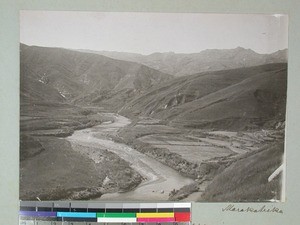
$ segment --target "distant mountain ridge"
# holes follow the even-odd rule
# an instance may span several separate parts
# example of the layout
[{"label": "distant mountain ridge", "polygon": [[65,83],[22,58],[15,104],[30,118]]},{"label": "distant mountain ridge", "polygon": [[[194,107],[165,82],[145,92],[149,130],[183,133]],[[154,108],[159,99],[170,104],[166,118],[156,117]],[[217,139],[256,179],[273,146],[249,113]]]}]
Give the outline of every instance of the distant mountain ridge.
[{"label": "distant mountain ridge", "polygon": [[128,61],[137,62],[165,73],[171,74],[175,76],[182,76],[194,74],[207,71],[213,71],[231,69],[261,65],[273,63],[287,63],[287,49],[278,51],[271,54],[260,54],[250,49],[247,49],[240,47],[233,49],[210,49],[204,50],[198,53],[188,53],[190,54],[169,52],[163,53],[154,53],[149,55],[145,55],[133,53],[129,53],[109,51],[78,50],[82,52],[89,52],[106,56],[111,58]]}]

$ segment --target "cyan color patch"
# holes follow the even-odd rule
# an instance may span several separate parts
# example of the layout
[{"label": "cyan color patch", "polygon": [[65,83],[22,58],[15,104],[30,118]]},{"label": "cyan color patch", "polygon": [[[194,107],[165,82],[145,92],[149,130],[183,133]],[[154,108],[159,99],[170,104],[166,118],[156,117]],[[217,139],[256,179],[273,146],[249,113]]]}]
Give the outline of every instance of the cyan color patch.
[{"label": "cyan color patch", "polygon": [[66,217],[81,218],[96,218],[96,213],[91,213],[77,212],[79,213],[75,212],[57,212],[57,217]]}]

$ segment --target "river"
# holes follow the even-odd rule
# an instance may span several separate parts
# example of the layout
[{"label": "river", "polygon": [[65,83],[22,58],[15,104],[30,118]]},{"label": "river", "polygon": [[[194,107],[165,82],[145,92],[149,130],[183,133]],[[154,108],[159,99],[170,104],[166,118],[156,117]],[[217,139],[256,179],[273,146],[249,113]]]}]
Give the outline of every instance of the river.
[{"label": "river", "polygon": [[127,145],[122,143],[115,142],[108,136],[116,135],[119,129],[131,123],[129,119],[118,114],[106,113],[106,116],[113,118],[113,120],[91,128],[75,131],[73,135],[67,138],[67,140],[74,144],[83,146],[104,148],[116,154],[123,159],[130,163],[131,167],[140,173],[145,179],[140,185],[130,192],[103,194],[99,200],[114,200],[118,201],[131,200],[150,200],[154,201],[159,200],[167,200],[171,190],[175,189],[179,189],[184,186],[193,182],[193,180],[182,176],[178,172],[148,156],[143,154]]}]

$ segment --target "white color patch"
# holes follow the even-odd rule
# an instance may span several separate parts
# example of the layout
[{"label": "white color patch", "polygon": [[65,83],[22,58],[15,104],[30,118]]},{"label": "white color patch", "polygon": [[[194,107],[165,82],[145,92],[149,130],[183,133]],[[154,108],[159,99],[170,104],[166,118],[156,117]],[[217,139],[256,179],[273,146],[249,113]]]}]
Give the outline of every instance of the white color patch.
[{"label": "white color patch", "polygon": [[97,222],[99,223],[103,222],[110,223],[124,223],[129,222],[129,223],[133,222],[133,223],[137,222],[136,219],[137,218],[112,218],[100,217],[102,218],[97,218]]}]

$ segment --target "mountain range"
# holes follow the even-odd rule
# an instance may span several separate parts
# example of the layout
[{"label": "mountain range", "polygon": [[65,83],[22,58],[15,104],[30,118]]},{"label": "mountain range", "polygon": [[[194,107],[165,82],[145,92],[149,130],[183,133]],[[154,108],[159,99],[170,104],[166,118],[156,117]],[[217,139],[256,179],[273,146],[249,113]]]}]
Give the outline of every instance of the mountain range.
[{"label": "mountain range", "polygon": [[184,76],[206,71],[210,71],[223,70],[248,67],[261,65],[275,63],[287,63],[287,49],[277,51],[271,54],[260,54],[250,49],[247,49],[240,47],[233,49],[209,49],[196,53],[187,54],[170,52],[162,53],[154,53],[149,55],[145,55],[130,53],[107,51],[101,51],[79,50],[83,52],[89,52],[106,56],[115,59],[136,62],[166,73],[176,76]]},{"label": "mountain range", "polygon": [[[269,55],[260,55],[251,50],[240,48],[228,50],[208,50],[193,54],[156,53],[148,56],[142,60],[149,59],[158,64],[165,63],[178,70],[173,73],[163,73],[164,69],[154,69],[143,64],[111,58],[102,55],[59,48],[51,48],[21,45],[20,49],[21,73],[21,103],[56,102],[80,105],[90,105],[105,108],[131,117],[140,116],[149,116],[164,120],[171,124],[192,128],[229,129],[237,130],[256,129],[267,126],[273,126],[278,122],[284,121],[285,117],[287,69],[286,58],[286,50]],[[115,55],[130,58],[136,55],[126,53],[115,53]],[[183,67],[184,61],[189,62]],[[191,75],[185,75],[197,71]],[[264,64],[258,66],[254,64]],[[207,65],[212,65],[208,69]]]}]

